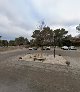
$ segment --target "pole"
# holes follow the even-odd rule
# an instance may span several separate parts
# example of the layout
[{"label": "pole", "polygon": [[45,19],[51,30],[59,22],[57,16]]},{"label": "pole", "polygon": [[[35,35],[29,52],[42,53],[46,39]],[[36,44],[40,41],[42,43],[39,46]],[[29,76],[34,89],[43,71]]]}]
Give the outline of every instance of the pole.
[{"label": "pole", "polygon": [[55,35],[54,37],[54,59],[55,57]]}]

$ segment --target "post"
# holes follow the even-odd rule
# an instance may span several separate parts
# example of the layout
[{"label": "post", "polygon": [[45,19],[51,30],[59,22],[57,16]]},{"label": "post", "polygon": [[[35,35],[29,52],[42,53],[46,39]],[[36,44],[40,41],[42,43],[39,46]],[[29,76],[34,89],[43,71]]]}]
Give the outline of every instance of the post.
[{"label": "post", "polygon": [[54,59],[55,57],[55,34],[54,36]]}]

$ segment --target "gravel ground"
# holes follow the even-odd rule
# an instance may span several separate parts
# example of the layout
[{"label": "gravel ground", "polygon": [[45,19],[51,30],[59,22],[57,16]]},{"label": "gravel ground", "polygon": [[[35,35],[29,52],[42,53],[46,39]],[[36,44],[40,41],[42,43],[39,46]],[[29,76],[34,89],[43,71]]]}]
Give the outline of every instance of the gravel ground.
[{"label": "gravel ground", "polygon": [[[80,54],[79,52],[69,51],[56,51],[57,54],[61,54],[66,59],[69,61],[70,61],[71,64],[68,68],[66,65],[46,64],[39,62],[27,62],[23,60],[19,60],[20,55],[21,56],[23,56],[27,53],[35,53],[32,51],[28,51],[25,49],[17,51],[1,54],[0,55],[0,92],[80,92],[80,86],[79,88],[80,82],[80,66],[79,62],[80,58],[79,59]],[[51,54],[54,52],[52,51],[46,51],[46,53]],[[75,58],[74,56],[75,54]]]},{"label": "gravel ground", "polygon": [[[48,55],[44,53],[41,55],[41,53],[36,53],[32,54],[28,54],[22,57],[22,60],[28,61],[38,62],[46,63],[55,64],[66,65],[66,58],[65,60],[62,56],[56,55],[55,54],[56,59],[55,57],[54,59],[54,55]],[[34,61],[34,58],[36,58],[36,60]],[[43,59],[44,60],[39,60],[39,59]]]}]

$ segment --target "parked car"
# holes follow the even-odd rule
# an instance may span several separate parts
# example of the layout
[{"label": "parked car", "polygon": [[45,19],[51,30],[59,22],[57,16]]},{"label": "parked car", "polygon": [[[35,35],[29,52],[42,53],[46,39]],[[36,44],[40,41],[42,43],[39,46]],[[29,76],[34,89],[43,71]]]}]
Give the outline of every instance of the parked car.
[{"label": "parked car", "polygon": [[66,46],[62,46],[64,47],[61,47],[61,49],[66,50],[70,49]]},{"label": "parked car", "polygon": [[47,49],[45,50],[50,50],[50,46],[45,48]]},{"label": "parked car", "polygon": [[37,47],[33,47],[33,50],[37,50]]},{"label": "parked car", "polygon": [[33,50],[33,48],[29,47],[29,50]]},{"label": "parked car", "polygon": [[69,50],[77,50],[75,46],[71,46],[70,45]]}]

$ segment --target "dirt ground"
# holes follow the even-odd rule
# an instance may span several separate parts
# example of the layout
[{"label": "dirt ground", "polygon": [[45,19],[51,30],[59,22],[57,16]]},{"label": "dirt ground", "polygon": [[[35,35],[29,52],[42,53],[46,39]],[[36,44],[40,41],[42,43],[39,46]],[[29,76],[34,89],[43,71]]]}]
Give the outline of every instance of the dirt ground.
[{"label": "dirt ground", "polygon": [[12,50],[23,49],[23,47],[21,46],[10,46],[6,47],[0,47],[0,52],[11,51]]},{"label": "dirt ground", "polygon": [[[39,63],[35,64],[34,64],[27,62],[26,65],[22,64],[19,66],[20,65],[12,66],[8,66],[8,64],[5,68],[5,66],[0,67],[0,92],[80,92],[80,75],[75,76],[69,67],[68,68],[64,66],[56,65],[48,65],[50,64],[44,65]],[[34,67],[37,66],[39,67]]]},{"label": "dirt ground", "polygon": [[[68,67],[65,65],[60,65],[46,64],[39,62],[35,63],[37,62],[28,62],[21,60],[18,59],[20,55],[21,57],[23,54],[24,53],[25,54],[30,52],[28,51],[23,50],[23,51],[12,52],[8,54],[9,53],[0,54],[0,92],[80,92],[80,68],[74,67],[72,65]],[[66,53],[68,53],[67,51]]]}]

